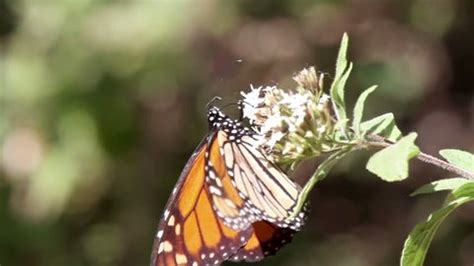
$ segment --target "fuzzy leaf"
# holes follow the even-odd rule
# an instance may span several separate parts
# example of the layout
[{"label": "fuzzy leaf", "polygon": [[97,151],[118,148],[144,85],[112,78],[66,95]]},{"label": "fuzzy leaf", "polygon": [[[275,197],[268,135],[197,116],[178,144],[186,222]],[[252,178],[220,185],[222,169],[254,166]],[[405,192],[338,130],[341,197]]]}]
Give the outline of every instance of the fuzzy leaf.
[{"label": "fuzzy leaf", "polygon": [[396,141],[400,139],[401,133],[397,126],[395,124],[394,115],[392,113],[388,113],[381,115],[367,121],[360,123],[360,130],[363,136],[368,133],[375,134],[379,134],[383,136],[392,141]]},{"label": "fuzzy leaf", "polygon": [[439,152],[442,157],[443,157],[449,162],[454,165],[467,171],[472,172],[474,173],[474,155],[468,152],[460,150],[452,149],[444,149]]},{"label": "fuzzy leaf", "polygon": [[463,178],[448,178],[446,179],[438,180],[424,185],[413,192],[410,196],[414,196],[416,195],[433,193],[435,192],[447,190],[455,190],[467,183],[472,182],[474,182]]},{"label": "fuzzy leaf", "polygon": [[408,161],[419,153],[418,147],[414,144],[417,134],[415,133],[410,133],[410,134],[400,139],[398,142],[383,149],[374,154],[369,160],[366,166],[367,169],[378,176],[382,179],[389,182],[398,181],[402,180],[408,177]]},{"label": "fuzzy leaf", "polygon": [[344,132],[347,117],[345,109],[344,96],[344,91],[345,85],[350,74],[352,69],[352,63],[348,64],[347,58],[348,38],[347,34],[345,33],[342,38],[338,55],[336,63],[336,68],[335,77],[330,89],[331,100],[333,104],[336,115],[338,121],[343,121],[339,125],[342,132]]},{"label": "fuzzy leaf", "polygon": [[348,41],[348,37],[347,33],[344,33],[341,42],[336,63],[336,67],[335,78],[338,78],[342,76],[345,71],[347,67],[347,57]]},{"label": "fuzzy leaf", "polygon": [[451,201],[458,198],[465,197],[474,198],[474,182],[471,181],[463,185],[457,189],[452,192],[452,193],[448,195],[447,200],[447,201]]},{"label": "fuzzy leaf", "polygon": [[426,221],[419,224],[412,230],[404,244],[400,264],[402,266],[422,266],[428,249],[433,237],[440,225],[449,214],[458,207],[467,202],[474,200],[474,182],[469,182],[456,189],[448,198],[447,202],[439,209],[431,214]]},{"label": "fuzzy leaf", "polygon": [[432,213],[427,220],[427,221],[419,224],[412,230],[404,245],[401,258],[401,266],[422,266],[428,249],[435,233],[440,225],[444,220],[454,209],[467,202],[474,200],[474,198],[463,197],[451,202],[440,209]]},{"label": "fuzzy leaf", "polygon": [[360,124],[362,119],[365,102],[367,98],[377,87],[376,85],[372,86],[364,91],[358,98],[354,108],[353,115],[353,121],[352,126],[354,130],[358,136],[361,136]]}]

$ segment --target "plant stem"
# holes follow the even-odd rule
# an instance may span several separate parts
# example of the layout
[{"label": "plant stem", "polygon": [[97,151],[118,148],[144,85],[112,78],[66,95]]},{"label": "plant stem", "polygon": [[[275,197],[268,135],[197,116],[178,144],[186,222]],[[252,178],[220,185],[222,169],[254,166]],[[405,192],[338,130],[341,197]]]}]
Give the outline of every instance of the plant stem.
[{"label": "plant stem", "polygon": [[353,147],[349,146],[337,151],[332,154],[318,166],[315,172],[311,177],[306,183],[301,192],[299,196],[292,215],[288,219],[290,220],[296,217],[301,211],[307,202],[310,193],[317,182],[325,178],[329,173],[332,168],[341,158],[350,153]]},{"label": "plant stem", "polygon": [[[474,180],[474,173],[472,173],[456,166],[440,159],[431,155],[421,152],[415,157],[419,160],[425,163],[430,164],[445,170],[456,174],[468,179]],[[366,145],[374,147],[387,147],[395,143],[390,141],[383,137],[376,135],[369,135],[370,141],[365,142]]]},{"label": "plant stem", "polygon": [[447,171],[455,173],[463,177],[465,177],[474,180],[474,173],[469,172],[463,169],[457,167],[431,155],[420,152],[420,153],[417,157],[420,161],[437,166]]}]

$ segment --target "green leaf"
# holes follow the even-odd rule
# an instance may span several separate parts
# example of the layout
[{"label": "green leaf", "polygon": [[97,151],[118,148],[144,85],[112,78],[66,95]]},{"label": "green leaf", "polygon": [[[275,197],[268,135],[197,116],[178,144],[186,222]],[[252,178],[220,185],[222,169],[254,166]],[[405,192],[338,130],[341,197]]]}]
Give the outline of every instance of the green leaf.
[{"label": "green leaf", "polygon": [[419,224],[414,228],[405,242],[401,258],[401,266],[422,266],[428,249],[435,233],[440,225],[444,220],[454,209],[467,202],[474,200],[474,198],[463,197],[451,202],[442,208],[434,212],[428,217],[427,221]]},{"label": "green leaf", "polygon": [[352,62],[347,71],[339,78],[334,80],[331,90],[331,100],[332,100],[337,119],[339,123],[339,127],[343,133],[346,126],[347,120],[347,116],[345,108],[344,95],[344,90],[346,82],[352,69]]},{"label": "green leaf", "polygon": [[367,98],[377,87],[376,85],[372,86],[363,92],[358,98],[354,108],[353,115],[353,121],[352,126],[354,130],[358,136],[361,136],[360,126],[363,114],[363,113],[365,102]]},{"label": "green leaf", "polygon": [[447,200],[447,201],[451,201],[458,198],[465,197],[474,198],[474,182],[468,182],[452,192],[452,193],[448,195]]},{"label": "green leaf", "polygon": [[348,37],[347,33],[344,33],[341,42],[336,63],[336,67],[335,78],[341,77],[347,67],[347,57],[348,41]]},{"label": "green leaf", "polygon": [[394,117],[393,113],[387,113],[382,115],[381,115],[366,121],[362,122],[360,125],[360,129],[364,132],[368,132],[374,134],[378,134],[384,130],[393,120],[394,122]]},{"label": "green leaf", "polygon": [[402,135],[401,132],[395,124],[394,121],[388,125],[386,129],[382,132],[382,136],[386,137],[387,139],[395,142],[395,141],[399,140]]},{"label": "green leaf", "polygon": [[367,170],[375,174],[384,180],[390,182],[403,180],[408,177],[408,161],[419,153],[418,147],[414,144],[417,134],[415,133],[410,133],[410,134],[400,139],[398,142],[383,149],[374,154],[369,160],[366,166]]},{"label": "green leaf", "polygon": [[448,178],[446,179],[438,180],[424,185],[413,192],[410,196],[414,196],[416,195],[433,193],[435,192],[447,190],[455,190],[465,184],[473,181],[463,178]]},{"label": "green leaf", "polygon": [[466,203],[474,200],[474,184],[472,181],[461,186],[451,193],[443,207],[432,213],[425,222],[418,224],[411,232],[405,242],[400,262],[401,266],[419,266],[423,265],[428,249],[433,237],[440,225],[449,214],[458,207]]},{"label": "green leaf", "polygon": [[[334,135],[334,139],[337,141],[343,141],[347,139],[345,134],[343,132],[339,131],[335,131]],[[337,121],[334,126],[336,128],[344,128],[348,121],[347,117],[346,119]]]},{"label": "green leaf", "polygon": [[441,156],[445,158],[447,161],[456,166],[470,172],[474,172],[474,155],[468,152],[460,150],[452,149],[444,149],[439,152]]},{"label": "green leaf", "polygon": [[367,121],[360,123],[360,130],[363,136],[368,133],[375,134],[379,134],[383,136],[392,141],[396,141],[401,138],[401,133],[395,124],[394,115],[391,113],[388,113],[381,115]]},{"label": "green leaf", "polygon": [[342,38],[338,55],[336,63],[336,68],[335,77],[330,89],[331,98],[334,108],[335,113],[338,121],[343,121],[339,125],[340,132],[345,132],[346,121],[347,117],[345,109],[344,96],[344,91],[345,85],[350,74],[352,69],[352,63],[348,64],[347,57],[348,37],[346,33],[345,33]]}]

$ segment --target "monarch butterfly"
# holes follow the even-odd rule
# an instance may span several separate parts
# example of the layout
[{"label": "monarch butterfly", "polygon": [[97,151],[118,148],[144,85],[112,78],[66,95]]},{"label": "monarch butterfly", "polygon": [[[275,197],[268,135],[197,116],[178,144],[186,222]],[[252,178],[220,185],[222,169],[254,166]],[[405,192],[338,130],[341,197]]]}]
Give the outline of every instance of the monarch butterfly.
[{"label": "monarch butterfly", "polygon": [[209,106],[207,115],[210,131],[198,146],[186,164],[168,201],[154,241],[150,265],[215,265],[227,260],[234,261],[257,261],[275,253],[283,245],[290,242],[295,232],[299,231],[305,220],[306,208],[293,219],[287,221],[295,206],[301,188],[265,156],[257,146],[256,132],[244,126],[237,120],[233,120],[223,113],[216,106]]}]

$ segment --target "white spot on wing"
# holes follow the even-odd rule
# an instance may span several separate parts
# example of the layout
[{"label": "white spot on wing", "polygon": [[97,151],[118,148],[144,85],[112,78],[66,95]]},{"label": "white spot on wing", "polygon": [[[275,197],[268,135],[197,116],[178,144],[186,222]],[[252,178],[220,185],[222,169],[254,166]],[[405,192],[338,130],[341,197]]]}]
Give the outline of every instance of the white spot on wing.
[{"label": "white spot on wing", "polygon": [[164,244],[165,243],[161,242],[158,249],[158,254],[159,254],[163,251],[164,245]]},{"label": "white spot on wing", "polygon": [[219,189],[214,186],[209,186],[209,191],[213,194],[217,194],[215,195],[221,196],[222,194],[220,189]]},{"label": "white spot on wing", "polygon": [[209,176],[211,179],[215,179],[216,177],[215,173],[213,173],[215,172],[211,170],[210,172],[209,170]]},{"label": "white spot on wing", "polygon": [[177,253],[175,256],[176,260],[176,263],[179,264],[185,264],[187,263],[187,259],[185,255]]},{"label": "white spot on wing", "polygon": [[180,235],[181,231],[181,227],[179,223],[177,225],[176,223],[175,229],[175,233],[176,235]]},{"label": "white spot on wing", "polygon": [[157,233],[157,237],[160,239],[161,238],[163,234],[163,230],[159,230]]},{"label": "white spot on wing", "polygon": [[226,205],[232,208],[235,208],[236,207],[234,203],[229,199],[226,198],[225,201]]},{"label": "white spot on wing", "polygon": [[175,218],[173,215],[169,218],[168,222],[168,226],[174,226]]},{"label": "white spot on wing", "polygon": [[217,186],[222,187],[222,183],[220,179],[218,178],[216,179],[215,179]]},{"label": "white spot on wing", "polygon": [[163,244],[163,250],[166,252],[170,252],[174,249],[173,248],[170,242],[169,241],[165,241],[161,244]]}]

